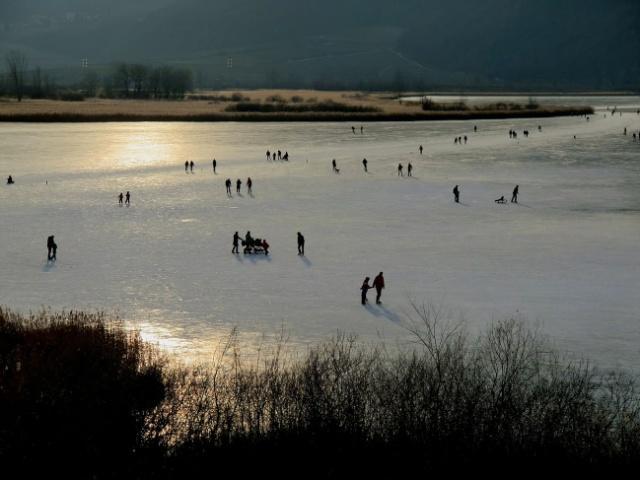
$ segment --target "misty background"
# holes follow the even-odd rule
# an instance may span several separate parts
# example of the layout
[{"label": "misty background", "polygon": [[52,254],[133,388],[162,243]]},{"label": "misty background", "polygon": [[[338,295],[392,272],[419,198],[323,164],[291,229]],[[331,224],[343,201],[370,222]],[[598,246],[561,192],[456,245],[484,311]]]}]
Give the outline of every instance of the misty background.
[{"label": "misty background", "polygon": [[149,65],[168,65],[191,70],[196,88],[258,87],[420,90],[424,89],[533,90],[640,90],[640,2],[636,0],[447,0],[405,0],[398,2],[383,0],[4,0],[0,1],[0,53],[18,49],[26,54],[30,67],[40,66],[60,83],[75,83],[82,77],[82,66],[104,72],[116,62],[134,62]]}]

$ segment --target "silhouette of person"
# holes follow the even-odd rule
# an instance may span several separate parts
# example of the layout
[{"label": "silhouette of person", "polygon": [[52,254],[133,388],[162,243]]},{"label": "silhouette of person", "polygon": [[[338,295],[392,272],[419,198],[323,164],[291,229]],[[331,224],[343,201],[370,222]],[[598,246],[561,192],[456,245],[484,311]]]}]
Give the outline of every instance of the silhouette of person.
[{"label": "silhouette of person", "polygon": [[15,183],[11,175],[10,174],[7,180],[7,185],[13,185]]},{"label": "silhouette of person", "polygon": [[514,188],[511,200],[511,203],[518,203],[519,187],[519,185],[515,185],[517,186]]},{"label": "silhouette of person", "polygon": [[376,298],[376,304],[381,304],[381,297],[382,291],[385,287],[385,283],[383,275],[383,272],[380,272],[378,276],[374,279],[372,286],[375,288],[377,293]]},{"label": "silhouette of person", "polygon": [[268,256],[269,254],[269,250],[270,246],[267,241],[266,238],[263,238],[262,241],[262,246],[264,250],[265,255]]},{"label": "silhouette of person", "polygon": [[305,241],[305,239],[301,232],[297,232],[297,241],[298,251],[298,255],[304,255]]},{"label": "silhouette of person", "polygon": [[123,197],[124,197],[122,192],[120,192],[120,194],[118,196],[119,204],[122,205],[123,203]]},{"label": "silhouette of person", "polygon": [[332,162],[332,166],[334,173],[339,173],[339,169],[337,168],[337,164],[335,159],[333,159]]},{"label": "silhouette of person", "polygon": [[274,152],[272,156],[272,160],[275,161],[276,159],[276,152]]},{"label": "silhouette of person", "polygon": [[192,160],[190,163],[190,170],[192,174],[193,172],[194,167],[194,163]]},{"label": "silhouette of person", "polygon": [[231,184],[232,184],[230,179],[228,179],[225,181],[226,191],[228,196],[231,196]]},{"label": "silhouette of person", "polygon": [[56,260],[57,250],[57,245],[54,240],[54,236],[52,235],[48,237],[47,241],[48,257],[48,261],[54,261]]},{"label": "silhouette of person", "polygon": [[125,203],[126,205],[130,205],[130,193],[128,190],[125,197]]},{"label": "silhouette of person", "polygon": [[370,279],[369,277],[366,277],[361,287],[361,301],[362,305],[366,305],[367,303],[367,296],[368,290],[372,288],[368,283]]},{"label": "silhouette of person", "polygon": [[421,156],[423,153],[423,147],[421,144],[419,147],[419,152]]},{"label": "silhouette of person", "polygon": [[409,161],[407,168],[407,172],[409,177],[412,177],[412,173],[413,167],[411,163]]},{"label": "silhouette of person", "polygon": [[363,134],[364,129],[362,125],[360,128],[361,134]]},{"label": "silhouette of person", "polygon": [[474,127],[474,132],[477,132],[478,128],[476,124]]},{"label": "silhouette of person", "polygon": [[253,183],[250,177],[247,179],[246,186],[247,184],[248,193],[251,194],[252,192],[252,185]]},{"label": "silhouette of person", "polygon": [[281,150],[278,150],[277,152],[277,156],[278,160],[281,160],[282,159],[282,155]]},{"label": "silhouette of person", "polygon": [[213,169],[213,173],[216,174],[217,163],[216,159],[213,159],[212,163]]},{"label": "silhouette of person", "polygon": [[283,154],[283,159],[284,161],[288,161],[289,160],[289,156],[288,152],[285,152],[284,156]]},{"label": "silhouette of person", "polygon": [[465,134],[464,139],[464,143],[467,144],[468,140],[468,138]]},{"label": "silhouette of person", "polygon": [[400,162],[397,169],[398,173],[398,176],[403,176],[403,166]]},{"label": "silhouette of person", "polygon": [[268,149],[266,153],[267,160],[271,160],[271,153]]},{"label": "silhouette of person", "polygon": [[237,231],[234,233],[233,240],[233,245],[232,254],[239,254],[239,245],[240,239],[239,234]]},{"label": "silhouette of person", "polygon": [[460,203],[460,194],[459,185],[456,185],[453,190],[454,197],[455,203]]},{"label": "silhouette of person", "polygon": [[356,132],[356,131],[354,126],[352,126],[352,131],[355,136]]},{"label": "silhouette of person", "polygon": [[236,184],[236,189],[237,193],[240,193],[241,191],[241,185],[242,183],[240,179],[237,179]]},{"label": "silhouette of person", "polygon": [[364,171],[367,172],[368,172],[368,162],[366,158],[364,160],[363,158],[362,164],[363,162]]},{"label": "silhouette of person", "polygon": [[189,162],[187,161],[185,161],[185,173],[189,172],[188,171],[189,166]]},{"label": "silhouette of person", "polygon": [[252,247],[253,247],[254,242],[250,232],[248,230],[245,236],[245,252],[248,247],[249,249]]}]

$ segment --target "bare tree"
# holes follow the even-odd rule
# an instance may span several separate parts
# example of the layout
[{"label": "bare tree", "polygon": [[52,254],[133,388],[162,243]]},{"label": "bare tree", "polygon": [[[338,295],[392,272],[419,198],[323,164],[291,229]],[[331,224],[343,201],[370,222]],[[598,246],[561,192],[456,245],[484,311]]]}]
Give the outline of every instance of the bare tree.
[{"label": "bare tree", "polygon": [[16,51],[11,51],[6,55],[5,60],[7,68],[7,73],[10,84],[13,86],[14,93],[19,102],[22,100],[24,94],[26,73],[28,64],[26,56],[22,52]]}]

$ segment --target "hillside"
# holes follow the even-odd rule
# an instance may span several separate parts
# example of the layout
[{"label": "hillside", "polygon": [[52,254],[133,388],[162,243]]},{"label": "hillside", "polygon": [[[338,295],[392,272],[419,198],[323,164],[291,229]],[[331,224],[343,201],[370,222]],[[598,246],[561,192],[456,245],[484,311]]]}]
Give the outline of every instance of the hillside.
[{"label": "hillside", "polygon": [[[551,0],[486,0],[481,3],[462,0],[406,0],[400,3],[377,0],[216,0],[145,0],[136,2],[134,8],[124,1],[90,0],[4,0],[0,6],[0,49],[21,48],[35,63],[49,68],[78,67],[81,58],[88,58],[92,65],[104,65],[118,60],[187,65],[193,68],[198,86],[217,88],[231,86],[366,88],[380,86],[397,89],[412,88],[596,89],[607,90],[640,88],[640,28],[640,4],[633,0],[566,0],[560,4]],[[233,68],[228,68],[228,58],[233,58]]]}]

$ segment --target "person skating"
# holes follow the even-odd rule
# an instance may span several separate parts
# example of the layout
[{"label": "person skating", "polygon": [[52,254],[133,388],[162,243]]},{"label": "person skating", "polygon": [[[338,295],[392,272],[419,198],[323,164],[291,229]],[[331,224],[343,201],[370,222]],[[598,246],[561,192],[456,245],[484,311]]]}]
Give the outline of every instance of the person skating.
[{"label": "person skating", "polygon": [[367,296],[368,290],[372,288],[368,283],[370,279],[369,277],[366,277],[361,287],[361,301],[362,305],[366,305],[368,301],[367,300]]},{"label": "person skating", "polygon": [[454,197],[455,203],[460,203],[460,194],[459,185],[456,185],[453,190]]},{"label": "person skating", "polygon": [[515,185],[517,186],[514,188],[511,200],[511,203],[518,203],[519,187],[519,185]]},{"label": "person skating", "polygon": [[232,254],[239,254],[239,245],[240,239],[239,234],[237,231],[234,233],[233,240],[233,245]]},{"label": "person skating", "polygon": [[48,237],[47,241],[48,257],[48,261],[54,261],[56,260],[57,250],[57,245],[54,240],[54,236],[52,235]]},{"label": "person skating", "polygon": [[15,183],[11,175],[10,174],[7,180],[7,185],[13,185]]},{"label": "person skating", "polygon": [[409,177],[412,177],[413,166],[409,161],[407,168],[407,172]]},{"label": "person skating", "polygon": [[339,175],[340,171],[337,167],[337,164],[335,159],[332,160],[332,164],[333,172]]},{"label": "person skating", "polygon": [[188,173],[189,163],[188,161],[185,161],[185,173]]},{"label": "person skating", "polygon": [[247,186],[248,192],[251,196],[252,192],[252,185],[253,183],[250,177],[247,180],[246,184]]},{"label": "person skating", "polygon": [[216,159],[213,159],[212,163],[213,169],[213,173],[216,174],[217,163]]},{"label": "person skating", "polygon": [[193,161],[191,161],[190,164],[190,169],[191,173],[193,173],[194,165],[195,165]]},{"label": "person skating", "polygon": [[239,195],[241,193],[241,189],[242,181],[239,179],[237,179],[236,184],[236,191]]},{"label": "person skating", "polygon": [[122,192],[120,192],[120,194],[118,196],[119,205],[122,205],[123,204],[123,200],[124,196]]},{"label": "person skating", "polygon": [[125,203],[126,205],[130,205],[130,196],[131,196],[129,191],[128,190],[125,196]]},{"label": "person skating", "polygon": [[226,189],[227,195],[230,197],[232,195],[231,188],[232,183],[230,179],[227,179],[225,182]]},{"label": "person skating", "polygon": [[278,150],[277,153],[277,157],[279,161],[282,160],[282,154],[281,150]]},{"label": "person skating", "polygon": [[268,150],[267,149],[266,156],[268,161],[271,160],[271,152]]},{"label": "person skating", "polygon": [[385,283],[383,275],[383,272],[380,272],[378,276],[374,279],[372,286],[372,287],[376,289],[376,304],[381,304],[381,295],[382,291],[385,287]]},{"label": "person skating", "polygon": [[297,237],[298,255],[304,255],[305,241],[305,239],[301,232],[297,232]]},{"label": "person skating", "polygon": [[397,169],[398,173],[398,176],[404,176],[403,171],[403,166],[400,162]]},{"label": "person skating", "polygon": [[366,158],[365,159],[364,158],[362,162],[364,169],[365,173],[368,173],[368,162]]},{"label": "person skating", "polygon": [[419,147],[419,152],[421,156],[423,153],[423,147],[421,144]]}]

